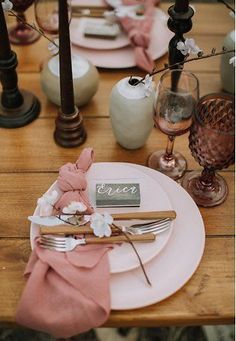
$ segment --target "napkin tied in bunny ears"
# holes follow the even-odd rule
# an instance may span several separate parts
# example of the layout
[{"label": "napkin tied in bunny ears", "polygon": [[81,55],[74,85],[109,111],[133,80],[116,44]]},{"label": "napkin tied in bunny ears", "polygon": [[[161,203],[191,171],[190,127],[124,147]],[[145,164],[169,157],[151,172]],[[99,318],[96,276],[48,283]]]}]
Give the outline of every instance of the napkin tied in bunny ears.
[{"label": "napkin tied in bunny ears", "polygon": [[89,202],[87,191],[87,186],[86,173],[92,164],[94,160],[94,152],[92,148],[85,148],[81,153],[78,159],[75,164],[72,163],[68,163],[62,166],[59,171],[59,175],[57,180],[57,184],[60,190],[63,194],[55,204],[56,211],[54,213],[62,212],[63,208],[68,206],[72,202],[80,202],[84,203],[87,208],[86,213],[89,214],[93,213],[94,211]]},{"label": "napkin tied in bunny ears", "polygon": [[[73,251],[67,252],[59,252],[41,248],[38,243],[38,239],[36,239],[35,244],[24,273],[27,281],[18,305],[16,313],[16,319],[17,323],[32,329],[49,333],[57,338],[68,338],[80,333],[85,332],[104,323],[108,318],[110,311],[110,274],[108,252],[113,246],[108,244],[96,245],[88,245],[78,246]],[[80,201],[86,204],[88,211],[92,211],[86,192],[87,183],[86,178],[86,173],[93,161],[93,150],[90,148],[86,148],[82,152],[79,158],[75,164],[69,163],[61,167],[58,179],[58,184],[62,194],[57,203],[57,207],[61,210],[69,204],[72,200]]]}]

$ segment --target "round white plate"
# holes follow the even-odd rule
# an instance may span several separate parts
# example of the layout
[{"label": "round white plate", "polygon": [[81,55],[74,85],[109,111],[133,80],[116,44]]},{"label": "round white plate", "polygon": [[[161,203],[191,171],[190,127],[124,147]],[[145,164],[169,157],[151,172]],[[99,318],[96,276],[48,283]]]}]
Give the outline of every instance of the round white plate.
[{"label": "round white plate", "polygon": [[143,273],[140,268],[128,272],[112,275],[110,284],[111,298],[111,308],[117,310],[124,310],[144,307],[161,301],[178,291],[191,277],[197,269],[203,254],[205,243],[205,233],[204,224],[198,208],[195,203],[186,191],[178,184],[166,176],[158,172],[143,166],[129,164],[134,170],[138,170],[151,177],[158,183],[160,183],[164,190],[170,198],[173,208],[176,211],[177,215],[171,237],[163,251],[144,266],[152,284],[152,288],[148,286],[145,280]]},{"label": "round white plate", "polygon": [[71,41],[74,45],[91,49],[109,50],[114,49],[121,48],[130,45],[130,41],[127,35],[122,29],[119,34],[115,40],[108,39],[104,39],[85,37],[84,34],[84,30],[87,24],[92,23],[96,23],[100,24],[105,22],[105,19],[101,18],[78,18],[80,19],[73,18],[71,22],[70,29],[70,37]]},{"label": "round white plate", "polygon": [[[127,212],[163,210],[171,210],[172,208],[169,198],[159,183],[158,183],[149,176],[136,169],[131,168],[129,164],[111,163],[94,163],[91,167],[87,174],[88,186],[88,191],[91,204],[95,207],[95,193],[96,183],[100,183],[104,182],[111,183],[133,183],[135,182],[140,184],[141,200],[140,207],[114,208],[97,208],[96,211],[101,212],[106,211],[110,213],[121,212]],[[128,271],[136,268],[140,266],[138,259],[129,243],[123,243],[120,246],[115,244],[113,250],[109,252],[110,270],[112,274]],[[167,243],[171,235],[174,225],[174,221],[171,228],[164,232],[158,235],[155,242],[147,243],[135,243],[135,246],[142,260],[143,264],[145,264],[160,253]],[[39,226],[32,223],[30,232],[31,246],[33,247],[35,237],[39,235]],[[134,222],[129,221],[115,222],[119,225],[123,224],[127,226]],[[56,182],[49,188],[48,193],[57,188]],[[39,207],[37,207],[33,215],[39,215]]]},{"label": "round white plate", "polygon": [[[118,49],[102,50],[98,50],[94,51],[94,49],[85,48],[73,45],[72,50],[75,55],[78,54],[86,58],[96,66],[106,68],[126,68],[136,66],[134,50],[132,46],[129,46]],[[168,49],[168,45],[169,41],[174,34],[168,29],[167,24],[168,17],[161,9],[157,8],[155,11],[155,19],[153,24],[151,33],[150,44],[148,50],[152,59],[155,60],[160,57],[166,53]]]}]

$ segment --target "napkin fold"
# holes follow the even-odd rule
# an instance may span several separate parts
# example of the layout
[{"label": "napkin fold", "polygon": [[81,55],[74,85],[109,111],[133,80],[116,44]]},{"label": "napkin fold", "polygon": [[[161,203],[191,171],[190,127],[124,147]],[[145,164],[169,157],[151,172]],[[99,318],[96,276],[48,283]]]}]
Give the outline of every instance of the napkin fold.
[{"label": "napkin fold", "polygon": [[[89,214],[93,213],[93,209],[90,205],[87,192],[87,186],[86,173],[92,164],[94,160],[94,153],[92,148],[85,148],[82,152],[75,164],[71,163],[68,163],[62,166],[59,171],[59,175],[57,180],[57,184],[59,188],[63,193],[62,195],[56,203],[55,207],[58,211],[62,211],[62,209],[70,204],[70,202],[75,201],[83,202],[86,205],[87,209],[86,213]],[[57,211],[53,213],[58,213]]]},{"label": "napkin fold", "polygon": [[[119,19],[122,26],[127,33],[132,45],[133,45],[135,57],[136,65],[148,72],[152,71],[154,67],[154,62],[149,53],[148,49],[150,42],[150,35],[155,13],[155,8],[156,0],[146,0],[143,2],[144,8],[144,17],[133,17],[128,14],[124,16],[119,16]],[[123,5],[131,5],[138,4],[138,1],[127,0],[123,0]]]},{"label": "napkin fold", "polygon": [[[16,322],[26,327],[40,331],[46,332],[57,338],[67,338],[101,325],[107,320],[110,312],[110,302],[109,281],[110,275],[108,255],[107,252],[113,247],[109,244],[101,245],[92,245],[78,246],[74,251],[62,253],[41,248],[36,239],[35,244],[24,273],[27,281],[18,305],[16,313]],[[86,180],[86,173],[93,161],[93,151],[90,147],[83,150],[77,162],[74,164],[69,163],[61,167],[58,179],[58,185],[63,192],[56,205],[61,209],[72,201],[79,200],[83,202],[91,210],[86,192],[87,183]]]}]

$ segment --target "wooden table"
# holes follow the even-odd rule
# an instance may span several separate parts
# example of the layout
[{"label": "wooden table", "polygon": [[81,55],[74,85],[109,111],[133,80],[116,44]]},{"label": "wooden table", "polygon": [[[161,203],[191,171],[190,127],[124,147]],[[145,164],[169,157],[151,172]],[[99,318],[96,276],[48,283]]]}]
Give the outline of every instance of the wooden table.
[{"label": "wooden table", "polygon": [[[122,161],[145,165],[148,155],[155,150],[165,147],[166,137],[154,129],[146,145],[140,150],[131,151],[121,148],[116,142],[112,133],[108,110],[108,96],[113,85],[123,77],[131,75],[144,75],[139,69],[109,70],[100,70],[100,86],[96,95],[90,103],[81,109],[88,134],[87,142],[79,148],[65,149],[56,145],[53,140],[54,122],[57,112],[57,107],[48,101],[40,88],[40,65],[48,56],[46,39],[41,38],[36,44],[23,47],[12,47],[17,53],[19,61],[18,71],[20,88],[29,89],[39,97],[42,104],[42,110],[39,118],[26,127],[10,130],[1,128],[0,137],[1,150],[0,183],[0,320],[1,325],[14,324],[15,309],[24,285],[23,272],[30,253],[29,236],[29,224],[27,216],[32,214],[37,200],[56,178],[59,167],[64,163],[75,161],[82,149],[87,146],[94,147],[97,162],[106,161]],[[162,302],[142,309],[125,311],[112,311],[106,326],[147,326],[215,324],[233,323],[234,311],[234,172],[232,167],[221,172],[229,186],[229,194],[227,200],[218,207],[200,210],[204,220],[206,231],[206,246],[203,258],[197,271],[185,286],[175,294]],[[233,22],[224,6],[219,4],[195,4],[196,11],[192,31],[187,35],[194,38],[199,46],[206,52],[215,47],[221,49],[223,38],[233,27]],[[220,57],[215,57],[210,59],[190,63],[185,67],[196,74],[200,81],[201,95],[221,90],[219,70]],[[177,138],[175,147],[187,157],[189,170],[199,169],[200,167],[191,156],[188,146],[188,134]],[[166,61],[166,55],[156,62],[159,67]],[[162,9],[167,10],[169,4],[163,4]]]}]

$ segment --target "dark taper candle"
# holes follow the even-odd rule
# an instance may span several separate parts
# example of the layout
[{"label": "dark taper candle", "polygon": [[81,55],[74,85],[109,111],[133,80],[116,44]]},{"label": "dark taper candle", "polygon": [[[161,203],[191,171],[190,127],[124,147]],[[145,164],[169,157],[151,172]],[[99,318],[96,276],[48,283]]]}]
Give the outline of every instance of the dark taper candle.
[{"label": "dark taper candle", "polygon": [[9,59],[11,56],[11,50],[9,41],[7,28],[6,24],[3,10],[1,2],[1,0],[0,1],[0,59],[2,60]]},{"label": "dark taper candle", "polygon": [[176,0],[175,3],[175,4],[174,8],[176,12],[181,13],[179,12],[184,13],[188,11],[189,1],[190,0]]},{"label": "dark taper candle", "polygon": [[59,0],[59,49],[60,71],[60,83],[61,105],[61,110],[64,115],[72,115],[75,111],[74,99],[73,82],[72,71],[71,54],[70,37],[68,19],[68,9],[67,0]]}]

